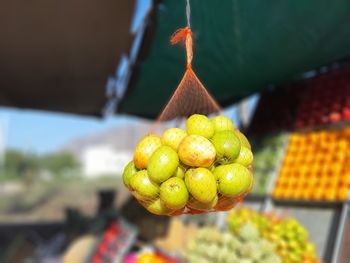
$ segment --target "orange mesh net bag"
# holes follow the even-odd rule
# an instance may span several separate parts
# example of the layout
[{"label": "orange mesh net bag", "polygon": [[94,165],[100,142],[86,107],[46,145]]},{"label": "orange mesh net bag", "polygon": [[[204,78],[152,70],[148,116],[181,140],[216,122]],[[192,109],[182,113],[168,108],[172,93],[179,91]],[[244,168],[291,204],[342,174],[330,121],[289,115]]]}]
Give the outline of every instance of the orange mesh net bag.
[{"label": "orange mesh net bag", "polygon": [[[217,211],[226,211],[231,209],[244,198],[253,186],[253,179],[252,166],[253,156],[250,145],[247,139],[234,125],[228,117],[220,115],[221,109],[202,84],[192,69],[192,32],[189,26],[176,31],[171,38],[171,44],[185,43],[187,58],[187,66],[184,76],[167,104],[157,120],[156,125],[169,120],[180,119],[186,119],[185,129],[175,127],[166,129],[160,136],[151,133],[142,138],[136,147],[133,160],[125,168],[123,175],[124,184],[138,201],[152,214],[172,216],[182,214],[198,214]],[[210,120],[207,115],[216,115]]]}]

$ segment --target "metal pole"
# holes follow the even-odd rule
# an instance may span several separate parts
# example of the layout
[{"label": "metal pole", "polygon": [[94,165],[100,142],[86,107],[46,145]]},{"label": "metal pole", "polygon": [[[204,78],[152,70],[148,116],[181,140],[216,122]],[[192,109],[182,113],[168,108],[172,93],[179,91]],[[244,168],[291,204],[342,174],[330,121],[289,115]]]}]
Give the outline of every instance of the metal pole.
[{"label": "metal pole", "polygon": [[333,263],[337,263],[340,261],[338,261],[342,243],[344,237],[344,233],[346,224],[347,217],[349,210],[349,205],[347,202],[343,204],[339,222],[338,230],[337,230],[335,243],[331,262]]}]

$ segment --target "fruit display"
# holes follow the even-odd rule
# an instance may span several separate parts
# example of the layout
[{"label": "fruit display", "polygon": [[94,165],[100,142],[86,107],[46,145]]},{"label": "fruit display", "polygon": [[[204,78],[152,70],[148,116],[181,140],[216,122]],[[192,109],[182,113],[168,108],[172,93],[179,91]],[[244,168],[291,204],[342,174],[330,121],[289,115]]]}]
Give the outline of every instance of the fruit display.
[{"label": "fruit display", "polygon": [[305,91],[303,82],[298,82],[298,83],[265,91],[261,94],[253,117],[248,130],[248,134],[259,134],[280,131],[288,131],[293,129],[298,111],[298,107]]},{"label": "fruit display", "polygon": [[[270,242],[273,249],[280,257],[283,263],[315,263],[319,262],[316,256],[316,249],[313,243],[310,242],[308,238],[308,232],[297,220],[290,218],[282,218],[273,214],[262,214],[246,208],[239,208],[241,209],[234,210],[230,212],[227,218],[230,231],[240,237],[243,233],[249,240],[257,236],[256,232],[263,238],[269,242]],[[257,262],[266,262],[264,261],[254,261]],[[273,261],[265,261],[269,263]]]},{"label": "fruit display", "polygon": [[254,181],[255,183],[252,192],[258,194],[265,194],[267,190],[267,185],[271,177],[276,171],[279,160],[282,156],[283,150],[289,136],[285,133],[280,133],[278,134],[273,134],[262,136],[252,137],[251,143],[254,150],[254,159],[253,163],[254,169]]},{"label": "fruit display", "polygon": [[281,199],[295,199],[318,200],[334,201],[335,200],[346,200],[348,193],[348,189],[350,185],[350,154],[348,150],[350,143],[350,128],[344,128],[340,130],[328,131],[316,131],[303,134],[295,133],[290,136],[285,156],[281,167],[272,193],[274,198]]},{"label": "fruit display", "polygon": [[324,124],[334,123],[341,121],[350,121],[350,70],[339,70],[334,72],[329,72],[306,81],[307,90],[305,89],[306,93],[301,103],[299,108],[295,125],[296,129],[310,128]]},{"label": "fruit display", "polygon": [[127,164],[123,173],[123,182],[132,194],[149,212],[159,215],[175,215],[187,213],[198,214],[210,211],[225,211],[230,209],[250,191],[253,185],[253,178],[252,169],[253,155],[248,141],[244,135],[236,129],[230,119],[224,116],[217,116],[212,119],[200,114],[194,114],[186,120],[186,131],[179,128],[171,128],[165,131],[161,137],[153,134],[148,135],[141,139],[134,152],[134,160]]},{"label": "fruit display", "polygon": [[218,262],[219,263],[229,263],[233,262],[242,263],[251,263],[255,262],[264,263],[282,263],[281,259],[274,250],[273,244],[266,239],[261,237],[256,226],[252,222],[247,222],[241,226],[237,235],[229,232],[222,232],[213,227],[205,227],[200,229],[193,238],[188,241],[181,253],[186,262],[193,263],[199,262],[204,263]]},{"label": "fruit display", "polygon": [[93,263],[116,262],[120,262],[127,252],[130,249],[136,238],[137,230],[131,225],[123,220],[118,221],[111,221],[108,226],[104,231],[100,239],[96,243],[91,252],[89,257],[84,261]]}]

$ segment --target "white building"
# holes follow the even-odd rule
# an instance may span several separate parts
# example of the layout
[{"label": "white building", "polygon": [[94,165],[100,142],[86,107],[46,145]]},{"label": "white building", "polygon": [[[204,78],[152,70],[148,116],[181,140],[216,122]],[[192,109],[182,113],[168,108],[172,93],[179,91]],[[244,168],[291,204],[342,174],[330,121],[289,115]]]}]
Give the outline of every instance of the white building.
[{"label": "white building", "polygon": [[122,150],[118,150],[108,145],[93,145],[84,149],[81,158],[81,162],[82,166],[83,174],[88,177],[97,177],[101,175],[109,175],[114,174],[120,176],[122,173],[125,165],[131,160],[133,155],[132,151]]}]

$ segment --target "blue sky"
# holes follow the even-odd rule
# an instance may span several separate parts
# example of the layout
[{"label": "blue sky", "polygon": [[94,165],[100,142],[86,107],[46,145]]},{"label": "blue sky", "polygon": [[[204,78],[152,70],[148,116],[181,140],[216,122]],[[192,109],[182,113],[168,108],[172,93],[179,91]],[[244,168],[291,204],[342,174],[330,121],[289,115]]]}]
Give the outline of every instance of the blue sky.
[{"label": "blue sky", "polygon": [[40,153],[44,153],[54,151],[58,149],[69,140],[84,135],[104,130],[113,127],[131,122],[135,119],[124,116],[118,116],[101,119],[64,114],[50,113],[38,111],[12,109],[6,108],[0,108],[0,125],[5,131],[5,146],[8,148],[13,148]]}]

